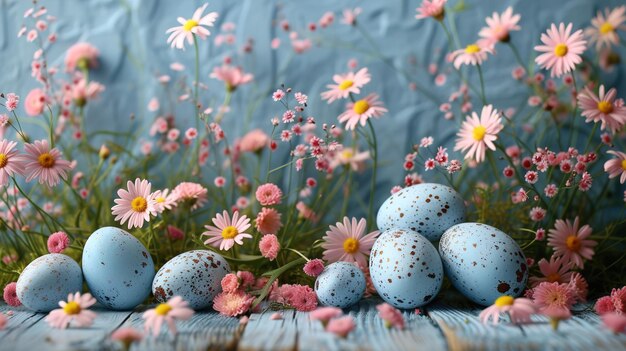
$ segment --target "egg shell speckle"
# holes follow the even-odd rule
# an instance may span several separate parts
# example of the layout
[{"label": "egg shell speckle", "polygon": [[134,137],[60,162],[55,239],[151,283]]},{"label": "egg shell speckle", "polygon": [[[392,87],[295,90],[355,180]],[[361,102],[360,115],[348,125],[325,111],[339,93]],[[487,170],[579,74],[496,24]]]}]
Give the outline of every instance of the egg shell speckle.
[{"label": "egg shell speckle", "polygon": [[439,240],[444,231],[456,224],[464,222],[465,218],[465,206],[462,197],[453,189],[447,186],[431,183],[422,183],[405,188],[390,196],[381,206],[377,215],[377,226],[382,231],[393,228],[402,228],[414,231],[432,241]]},{"label": "egg shell speckle", "polygon": [[152,281],[155,274],[154,264],[149,252],[138,239],[129,233],[121,229],[113,227],[103,227],[92,233],[85,244],[82,257],[83,273],[92,295],[105,307],[116,310],[128,310],[132,309],[144,301],[150,294]]},{"label": "egg shell speckle", "polygon": [[522,293],[526,285],[528,274],[525,256],[517,243],[508,235],[494,227],[478,223],[463,223],[452,227],[445,232],[441,239],[439,247],[445,271],[452,284],[465,296],[474,302],[486,306],[491,305],[499,296],[506,295],[516,297]]},{"label": "egg shell speckle", "polygon": [[324,271],[317,277],[315,284],[315,289],[319,302],[324,305],[345,308],[357,303],[363,296],[366,288],[366,281],[363,272],[353,264],[346,262],[335,262],[325,267]]},{"label": "egg shell speckle", "polygon": [[206,250],[196,250],[183,253],[173,258],[169,261],[157,272],[152,285],[152,291],[157,301],[164,302],[174,296],[180,296],[189,303],[190,307],[196,310],[204,309],[210,306],[212,301],[221,291],[221,281],[230,271],[229,265],[223,257],[214,252]]},{"label": "egg shell speckle", "polygon": [[48,312],[59,307],[58,305],[59,301],[67,299],[69,293],[82,292],[83,276],[80,267],[73,259],[65,255],[52,253],[42,256],[31,262],[22,272],[17,282],[16,288],[17,296],[24,306],[34,311],[41,312]]},{"label": "egg shell speckle", "polygon": [[443,279],[443,270],[441,260],[435,247],[424,237],[416,232],[400,228],[386,230],[381,234],[372,247],[370,258],[370,273],[374,286],[381,297],[387,302],[397,308],[408,309],[425,305],[434,299],[440,290]]}]

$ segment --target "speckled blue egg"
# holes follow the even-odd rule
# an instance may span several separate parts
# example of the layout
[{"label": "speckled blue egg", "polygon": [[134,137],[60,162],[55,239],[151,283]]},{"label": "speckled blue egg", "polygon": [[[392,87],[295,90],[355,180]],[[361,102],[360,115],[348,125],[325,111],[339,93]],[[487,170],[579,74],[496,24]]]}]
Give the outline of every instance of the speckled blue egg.
[{"label": "speckled blue egg", "polygon": [[150,293],[150,289],[155,272],[154,263],[148,251],[139,240],[129,233],[121,229],[113,227],[103,227],[92,233],[85,244],[82,257],[83,273],[89,289],[98,302],[110,309],[119,310],[127,310],[132,309],[144,301]]},{"label": "speckled blue egg", "polygon": [[382,231],[393,228],[402,228],[414,231],[432,241],[439,240],[442,234],[453,225],[464,222],[465,218],[465,206],[462,197],[453,189],[447,186],[431,183],[422,183],[405,188],[392,195],[382,204],[377,215],[377,226]]},{"label": "speckled blue egg", "polygon": [[366,288],[366,281],[363,273],[356,265],[346,262],[335,262],[325,267],[323,272],[317,278],[315,284],[315,289],[319,302],[323,305],[344,308],[348,307],[356,303],[362,298]]},{"label": "speckled blue egg", "polygon": [[76,261],[66,255],[53,253],[42,256],[31,262],[23,271],[18,279],[16,288],[17,296],[24,306],[34,311],[41,312],[48,312],[58,307],[59,301],[67,299],[69,293],[82,292],[83,275],[79,266]]},{"label": "speckled blue egg", "polygon": [[494,227],[478,223],[462,223],[452,227],[444,233],[439,244],[439,249],[446,274],[455,288],[472,301],[484,306],[491,305],[499,296],[506,295],[517,297],[522,293],[526,285],[528,274],[525,256],[517,243],[508,235]]},{"label": "speckled blue egg", "polygon": [[380,296],[387,302],[397,308],[408,309],[417,307],[427,304],[435,298],[441,287],[443,279],[443,270],[441,260],[436,249],[427,238],[413,231],[401,228],[395,228],[384,231],[378,238],[372,248],[370,258],[370,273],[373,284]]},{"label": "speckled blue egg", "polygon": [[157,273],[152,284],[152,291],[157,301],[164,302],[174,296],[181,296],[184,300],[188,301],[191,308],[198,310],[206,308],[210,306],[215,296],[221,292],[221,281],[230,271],[229,265],[223,257],[214,252],[206,250],[195,250],[180,254],[167,262]]}]

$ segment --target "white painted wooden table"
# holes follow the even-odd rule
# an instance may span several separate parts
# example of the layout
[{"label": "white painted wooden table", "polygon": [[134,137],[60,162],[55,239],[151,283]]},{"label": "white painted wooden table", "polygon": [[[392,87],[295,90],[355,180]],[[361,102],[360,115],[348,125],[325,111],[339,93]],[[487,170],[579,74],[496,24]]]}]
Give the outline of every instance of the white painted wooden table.
[{"label": "white painted wooden table", "polygon": [[[583,306],[573,319],[563,322],[557,332],[553,332],[546,319],[538,318],[536,324],[521,326],[503,324],[496,327],[482,325],[477,318],[480,309],[471,305],[449,305],[438,301],[422,309],[420,316],[411,311],[403,312],[408,325],[405,330],[386,329],[382,321],[378,318],[375,306],[380,300],[363,300],[360,304],[344,311],[355,318],[358,327],[345,340],[325,332],[319,322],[309,320],[307,312],[283,311],[283,320],[270,320],[273,311],[252,315],[247,326],[240,326],[238,319],[223,317],[212,311],[196,313],[191,320],[178,323],[179,333],[174,337],[164,334],[155,339],[147,338],[141,343],[133,345],[132,350],[353,350],[527,350],[626,350],[626,334],[616,335],[604,329],[597,315]],[[43,319],[45,315],[1,305],[0,312],[14,311],[6,330],[0,332],[0,350],[14,351],[67,350],[121,350],[120,346],[108,338],[115,329],[122,327],[142,328],[142,308],[127,312],[96,310],[98,317],[91,328],[62,330],[51,329]]]}]

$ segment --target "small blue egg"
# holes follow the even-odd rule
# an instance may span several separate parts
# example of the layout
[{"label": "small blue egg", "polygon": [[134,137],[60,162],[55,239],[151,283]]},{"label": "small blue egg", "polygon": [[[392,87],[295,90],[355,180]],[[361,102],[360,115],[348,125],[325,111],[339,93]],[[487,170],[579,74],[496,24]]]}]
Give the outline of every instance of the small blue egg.
[{"label": "small blue egg", "polygon": [[478,223],[462,223],[452,227],[444,233],[439,244],[439,249],[446,274],[454,287],[465,296],[474,302],[484,306],[491,305],[499,296],[506,295],[517,297],[522,293],[526,285],[528,274],[525,256],[516,241],[503,232],[491,226]]},{"label": "small blue egg", "polygon": [[183,253],[173,258],[163,265],[156,275],[152,284],[152,291],[157,301],[164,302],[174,296],[180,296],[189,303],[190,307],[196,310],[204,309],[210,306],[212,301],[221,291],[221,281],[230,271],[229,265],[222,256],[214,252],[206,250],[195,250]]},{"label": "small blue egg", "polygon": [[377,215],[377,226],[382,231],[394,228],[402,228],[417,232],[432,241],[439,240],[444,231],[455,224],[462,223],[465,219],[465,205],[463,199],[454,189],[440,184],[428,183],[422,183],[405,188],[392,195],[382,204]]},{"label": "small blue egg", "polygon": [[372,282],[378,293],[385,301],[397,308],[410,309],[425,305],[434,299],[442,286],[443,276],[442,262],[436,249],[425,237],[413,231],[401,228],[385,230],[378,238],[372,248],[370,258],[370,273]]},{"label": "small blue egg", "polygon": [[335,262],[325,267],[323,271],[317,278],[315,284],[315,290],[320,303],[327,306],[332,306],[340,308],[346,308],[356,303],[363,297],[366,287],[366,281],[363,273],[356,265],[346,262]]},{"label": "small blue egg", "polygon": [[83,276],[80,267],[73,259],[65,255],[52,253],[42,256],[34,260],[23,270],[17,282],[16,289],[17,295],[22,304],[26,307],[34,311],[41,312],[48,312],[58,307],[59,300],[67,300],[69,293],[82,292]]},{"label": "small blue egg", "polygon": [[85,244],[82,258],[83,274],[91,292],[98,302],[110,309],[119,310],[127,310],[132,309],[144,301],[150,294],[150,289],[155,272],[154,263],[148,251],[139,240],[129,233],[121,229],[112,227],[103,227],[92,233]]}]

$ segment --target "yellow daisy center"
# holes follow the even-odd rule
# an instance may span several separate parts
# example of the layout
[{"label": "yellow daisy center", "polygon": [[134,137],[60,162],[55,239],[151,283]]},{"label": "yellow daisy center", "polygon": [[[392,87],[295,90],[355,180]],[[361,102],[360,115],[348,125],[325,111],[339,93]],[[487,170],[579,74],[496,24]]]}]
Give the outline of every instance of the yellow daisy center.
[{"label": "yellow daisy center", "polygon": [[359,247],[359,241],[353,238],[349,238],[344,241],[343,246],[345,252],[348,253],[352,254],[358,251]]},{"label": "yellow daisy center", "polygon": [[621,165],[622,169],[626,171],[626,159],[625,159],[621,161]]},{"label": "yellow daisy center", "polygon": [[4,168],[8,163],[8,158],[6,154],[0,153],[0,168]]},{"label": "yellow daisy center", "polygon": [[163,203],[165,202],[165,198],[163,197],[156,197],[155,200],[157,203]]},{"label": "yellow daisy center", "polygon": [[582,244],[580,239],[575,235],[571,235],[567,237],[566,241],[566,245],[569,250],[576,252],[580,250]]},{"label": "yellow daisy center", "polygon": [[599,111],[605,114],[608,114],[612,112],[613,110],[613,105],[611,102],[605,101],[600,101],[599,103],[598,101],[597,107]]},{"label": "yellow daisy center", "polygon": [[339,89],[341,90],[345,90],[353,86],[354,82],[351,80],[345,80],[340,84],[339,85]]},{"label": "yellow daisy center", "polygon": [[474,44],[467,45],[465,52],[468,54],[474,54],[480,52],[480,48],[478,45]]},{"label": "yellow daisy center", "polygon": [[195,27],[199,25],[200,24],[196,21],[192,19],[188,19],[183,26],[184,30],[189,32],[190,31]]},{"label": "yellow daisy center", "polygon": [[506,295],[504,295],[496,299],[494,304],[498,307],[501,307],[513,305],[514,301],[514,298],[510,296]]},{"label": "yellow daisy center", "polygon": [[148,205],[146,200],[144,197],[138,196],[133,199],[131,203],[131,208],[136,212],[142,212],[146,211]]},{"label": "yellow daisy center", "polygon": [[236,237],[239,233],[237,229],[233,226],[227,226],[227,227],[223,229],[221,234],[224,239],[232,239]]},{"label": "yellow daisy center", "polygon": [[343,151],[342,152],[342,157],[345,159],[351,159],[354,155],[353,151],[351,149],[347,149]]},{"label": "yellow daisy center", "polygon": [[563,44],[558,44],[554,49],[554,53],[557,57],[561,57],[565,56],[568,52],[568,48],[567,45]]},{"label": "yellow daisy center", "polygon": [[480,124],[473,129],[472,134],[474,140],[478,141],[482,141],[486,133],[486,128]]},{"label": "yellow daisy center", "polygon": [[600,26],[599,30],[601,34],[607,34],[614,31],[615,29],[612,24],[606,22]]},{"label": "yellow daisy center", "polygon": [[80,313],[81,312],[81,308],[79,304],[77,302],[71,301],[72,302],[68,302],[63,308],[64,312],[69,315],[75,315]]},{"label": "yellow daisy center", "polygon": [[55,164],[55,160],[53,156],[49,153],[45,152],[38,156],[38,161],[41,166],[45,168],[52,168]]},{"label": "yellow daisy center", "polygon": [[550,282],[550,283],[559,281],[561,277],[560,274],[556,273],[553,273],[546,276],[547,281]]},{"label": "yellow daisy center", "polygon": [[155,308],[155,312],[157,315],[164,316],[168,314],[172,309],[172,307],[166,303],[161,303]]},{"label": "yellow daisy center", "polygon": [[369,103],[365,100],[363,99],[356,102],[355,101],[353,108],[354,112],[360,115],[364,113],[370,108]]}]

